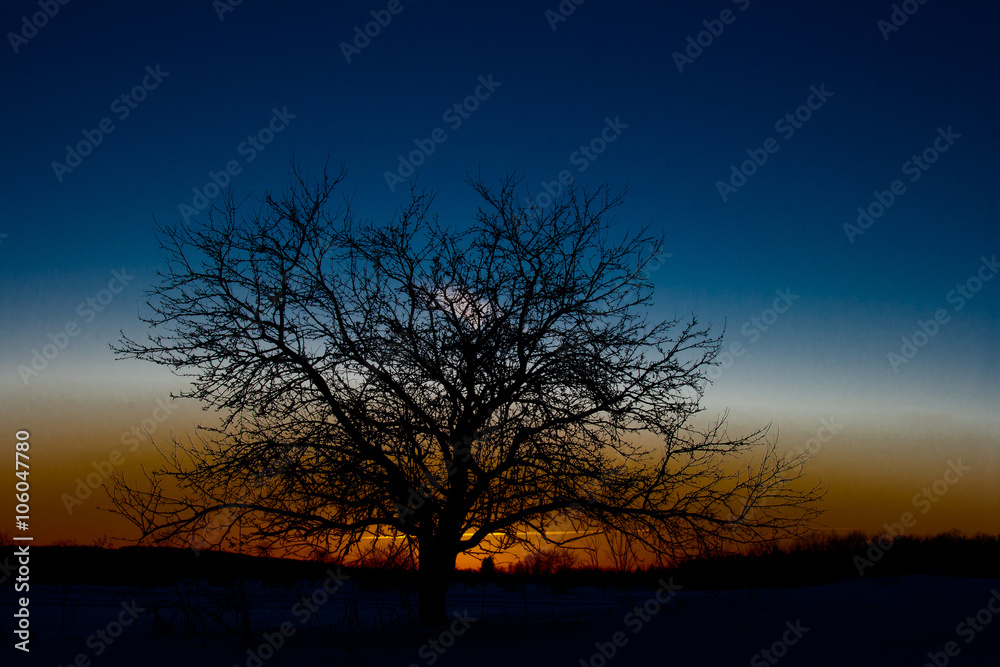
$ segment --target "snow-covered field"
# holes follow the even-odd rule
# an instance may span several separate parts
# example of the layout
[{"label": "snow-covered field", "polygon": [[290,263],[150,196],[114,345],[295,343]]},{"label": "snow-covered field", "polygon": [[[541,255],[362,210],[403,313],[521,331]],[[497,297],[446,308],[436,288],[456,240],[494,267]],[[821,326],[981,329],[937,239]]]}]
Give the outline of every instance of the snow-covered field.
[{"label": "snow-covered field", "polygon": [[[308,665],[453,665],[523,667],[534,665],[816,665],[1000,665],[1000,580],[911,576],[892,579],[865,579],[797,589],[709,592],[580,588],[560,593],[538,585],[512,588],[456,584],[448,594],[454,620],[450,627],[428,628],[413,624],[416,596],[348,581],[337,590],[337,582],[308,582],[270,587],[257,584],[233,588],[192,585],[158,588],[32,586],[30,601],[32,636],[30,656],[8,648],[3,664],[103,666]],[[222,626],[238,627],[248,619],[252,631],[244,638]],[[11,613],[4,613],[6,627],[11,628]]]}]

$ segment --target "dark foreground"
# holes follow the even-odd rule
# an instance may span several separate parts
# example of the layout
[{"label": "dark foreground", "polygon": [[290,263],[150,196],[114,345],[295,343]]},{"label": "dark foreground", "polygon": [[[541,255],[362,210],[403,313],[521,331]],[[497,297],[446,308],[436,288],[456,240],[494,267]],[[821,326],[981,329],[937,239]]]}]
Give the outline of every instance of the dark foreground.
[{"label": "dark foreground", "polygon": [[450,626],[428,628],[412,624],[413,597],[406,592],[355,581],[342,582],[318,581],[288,585],[184,583],[158,587],[43,585],[31,591],[31,655],[10,649],[15,640],[9,635],[3,664],[105,666],[308,665],[472,665],[476,667],[544,665],[916,665],[1000,665],[1000,579],[912,575],[888,578],[866,578],[798,588],[706,591],[579,587],[561,593],[544,584],[456,584],[449,596],[455,620]]}]

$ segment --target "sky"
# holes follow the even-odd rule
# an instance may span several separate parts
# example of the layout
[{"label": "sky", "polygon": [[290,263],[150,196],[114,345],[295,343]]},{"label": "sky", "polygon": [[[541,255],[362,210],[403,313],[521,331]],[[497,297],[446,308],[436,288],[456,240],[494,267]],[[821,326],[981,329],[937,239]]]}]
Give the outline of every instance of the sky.
[{"label": "sky", "polygon": [[909,510],[919,517],[913,533],[1000,531],[1000,355],[1000,283],[997,182],[1000,171],[1000,63],[996,46],[1000,7],[988,2],[737,1],[650,3],[585,1],[480,3],[386,2],[29,2],[10,0],[0,10],[0,85],[7,101],[0,111],[7,133],[0,175],[0,415],[6,444],[20,428],[32,433],[33,530],[38,540],[90,541],[103,534],[127,534],[128,527],[107,512],[99,486],[107,472],[123,466],[131,476],[150,459],[150,445],[134,433],[181,436],[214,416],[168,398],[183,381],[148,363],[115,359],[108,345],[124,332],[145,335],[137,315],[163,258],[153,234],[154,222],[196,221],[219,197],[217,185],[254,197],[284,188],[292,160],[309,173],[343,162],[349,174],[342,187],[361,216],[386,221],[406,202],[412,182],[437,193],[434,210],[445,224],[466,227],[475,215],[477,197],[465,182],[469,173],[496,182],[512,171],[523,177],[524,194],[543,205],[572,178],[577,187],[630,189],[616,216],[623,232],[645,225],[666,237],[666,253],[655,263],[653,319],[693,313],[725,336],[724,351],[704,399],[706,419],[729,409],[734,430],[772,423],[783,451],[814,450],[809,476],[829,486],[822,521],[827,528],[877,530]]}]

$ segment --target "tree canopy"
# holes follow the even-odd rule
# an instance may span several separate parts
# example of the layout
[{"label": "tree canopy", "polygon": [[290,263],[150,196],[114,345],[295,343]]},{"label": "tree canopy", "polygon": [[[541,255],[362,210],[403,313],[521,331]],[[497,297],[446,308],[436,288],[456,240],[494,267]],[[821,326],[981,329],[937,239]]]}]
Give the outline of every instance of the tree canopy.
[{"label": "tree canopy", "polygon": [[[139,486],[120,477],[111,494],[117,510],[134,520],[145,537],[219,542],[239,523],[247,540],[270,545],[320,545],[333,554],[361,553],[381,538],[419,561],[422,620],[442,620],[448,579],[460,552],[492,553],[544,539],[568,546],[594,534],[615,534],[658,558],[689,554],[718,544],[768,541],[795,534],[815,515],[818,490],[801,484],[806,454],[781,458],[766,427],[741,437],[729,436],[724,417],[702,429],[693,425],[721,340],[695,317],[651,321],[652,283],[649,270],[664,248],[661,235],[620,232],[613,215],[626,193],[575,189],[545,210],[519,200],[519,179],[510,175],[494,186],[469,178],[482,203],[467,228],[443,225],[431,213],[433,195],[415,189],[399,213],[383,224],[358,218],[349,199],[334,198],[345,172],[309,180],[293,168],[288,189],[255,202],[228,200],[197,225],[159,225],[158,234],[167,262],[148,294],[147,341],[123,336],[114,349],[122,356],[149,360],[192,378],[182,397],[195,399],[223,414],[222,423],[164,451],[164,465]],[[204,525],[225,512],[210,540]]]}]

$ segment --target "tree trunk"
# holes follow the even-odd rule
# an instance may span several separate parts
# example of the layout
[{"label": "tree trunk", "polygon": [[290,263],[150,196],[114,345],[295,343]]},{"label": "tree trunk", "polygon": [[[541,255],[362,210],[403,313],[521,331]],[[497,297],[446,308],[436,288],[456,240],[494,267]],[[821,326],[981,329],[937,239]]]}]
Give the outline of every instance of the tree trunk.
[{"label": "tree trunk", "polygon": [[419,550],[418,592],[420,624],[425,625],[442,625],[447,623],[446,598],[448,588],[455,570],[456,554],[453,550],[445,549],[431,540],[421,540]]}]

